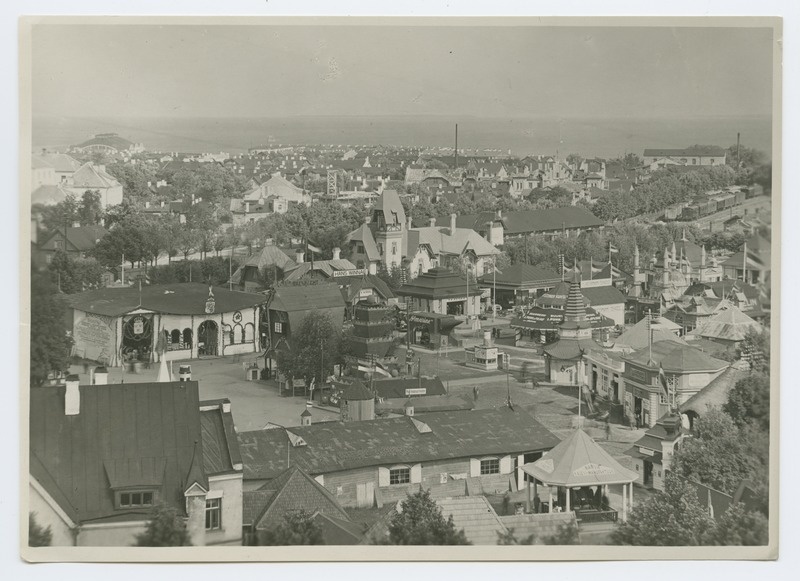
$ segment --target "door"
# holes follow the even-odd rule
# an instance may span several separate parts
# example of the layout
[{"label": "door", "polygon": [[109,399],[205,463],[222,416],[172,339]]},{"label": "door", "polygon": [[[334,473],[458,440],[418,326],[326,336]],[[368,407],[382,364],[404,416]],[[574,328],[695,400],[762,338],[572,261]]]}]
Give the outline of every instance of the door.
[{"label": "door", "polygon": [[211,320],[207,320],[200,324],[198,331],[198,356],[207,355],[217,356],[218,352],[218,328],[217,323]]},{"label": "door", "polygon": [[653,482],[653,466],[652,462],[644,460],[643,465],[644,463],[644,469],[643,482],[645,486],[651,487]]},{"label": "door", "polygon": [[374,482],[357,483],[357,508],[369,508],[373,506],[374,492]]}]

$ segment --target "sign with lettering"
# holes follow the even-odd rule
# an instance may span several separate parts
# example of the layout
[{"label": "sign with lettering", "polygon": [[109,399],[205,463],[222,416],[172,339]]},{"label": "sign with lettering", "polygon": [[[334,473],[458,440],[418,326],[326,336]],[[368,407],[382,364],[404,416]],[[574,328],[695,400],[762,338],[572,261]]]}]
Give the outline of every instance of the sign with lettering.
[{"label": "sign with lettering", "polygon": [[359,298],[364,298],[369,297],[373,295],[373,289],[371,288],[367,288],[365,289],[361,289],[359,292]]},{"label": "sign with lettering", "polygon": [[334,278],[345,277],[364,276],[368,274],[368,269],[349,269],[351,270],[332,271],[332,277]]},{"label": "sign with lettering", "polygon": [[639,452],[642,454],[649,456],[654,456],[655,452],[649,449],[643,447],[639,447]]},{"label": "sign with lettering", "polygon": [[609,467],[592,463],[588,463],[572,471],[574,476],[586,476],[609,475],[614,474],[614,470]]},{"label": "sign with lettering", "polygon": [[413,315],[408,318],[412,322],[427,324],[430,323],[432,319],[417,315]]},{"label": "sign with lettering", "polygon": [[428,389],[424,388],[409,388],[405,390],[405,395],[408,396],[422,395],[426,395]]}]

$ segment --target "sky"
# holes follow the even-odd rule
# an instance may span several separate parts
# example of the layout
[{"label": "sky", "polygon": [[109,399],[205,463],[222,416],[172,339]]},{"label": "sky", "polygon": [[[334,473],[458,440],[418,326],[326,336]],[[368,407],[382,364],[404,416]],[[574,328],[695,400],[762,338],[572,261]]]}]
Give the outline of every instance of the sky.
[{"label": "sky", "polygon": [[673,117],[771,115],[772,106],[772,30],[761,28],[684,28],[485,26],[307,26],[63,25],[41,24],[34,27],[32,41],[32,100],[34,117],[272,117],[326,115],[417,115],[499,117]]}]

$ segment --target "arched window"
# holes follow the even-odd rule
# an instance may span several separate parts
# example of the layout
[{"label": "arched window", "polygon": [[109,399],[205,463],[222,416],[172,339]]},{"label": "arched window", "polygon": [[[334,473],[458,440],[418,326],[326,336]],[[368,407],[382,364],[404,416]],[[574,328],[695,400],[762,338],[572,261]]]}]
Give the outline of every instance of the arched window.
[{"label": "arched window", "polygon": [[171,331],[169,339],[169,342],[177,346],[181,343],[182,335],[180,330],[176,329]]},{"label": "arched window", "polygon": [[222,328],[222,336],[224,345],[229,345],[234,343],[233,331],[230,325],[226,324]]},{"label": "arched window", "polygon": [[236,324],[233,329],[232,336],[232,343],[237,344],[243,343],[244,339],[244,332],[243,328],[240,324]]},{"label": "arched window", "polygon": [[183,341],[185,349],[191,349],[192,347],[193,334],[192,329],[186,328],[183,332]]},{"label": "arched window", "polygon": [[247,323],[244,327],[244,341],[250,343],[248,342],[253,342],[254,338],[254,325],[251,323]]}]

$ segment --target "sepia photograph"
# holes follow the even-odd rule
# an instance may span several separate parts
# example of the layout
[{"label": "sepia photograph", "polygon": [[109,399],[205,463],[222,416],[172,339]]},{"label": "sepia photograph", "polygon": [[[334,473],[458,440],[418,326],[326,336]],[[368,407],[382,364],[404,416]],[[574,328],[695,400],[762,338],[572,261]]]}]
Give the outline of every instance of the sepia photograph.
[{"label": "sepia photograph", "polygon": [[21,336],[21,554],[26,561],[389,560],[777,559],[782,24],[780,18],[276,18],[25,17],[20,23],[20,170]]}]

